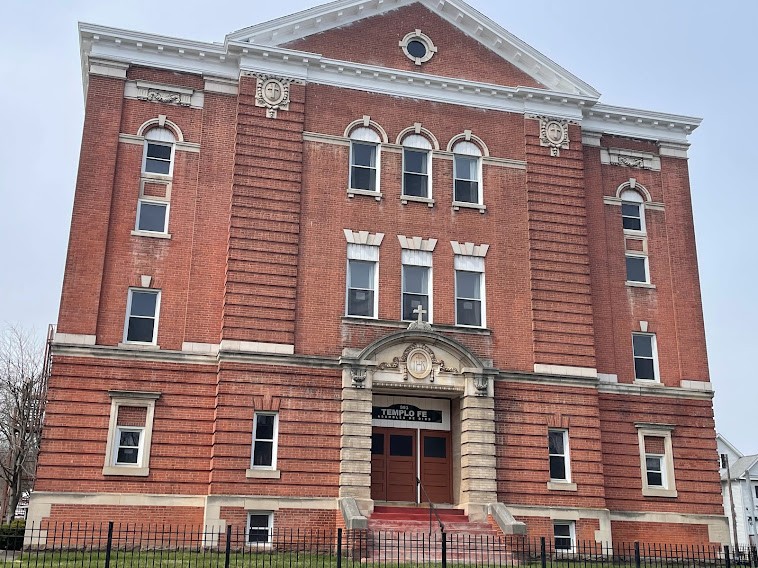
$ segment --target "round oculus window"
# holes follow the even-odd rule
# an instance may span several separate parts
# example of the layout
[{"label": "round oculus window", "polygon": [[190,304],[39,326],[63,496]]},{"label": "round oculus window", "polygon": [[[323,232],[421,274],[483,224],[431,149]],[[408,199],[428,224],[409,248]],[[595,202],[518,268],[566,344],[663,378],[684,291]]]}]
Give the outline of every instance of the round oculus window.
[{"label": "round oculus window", "polygon": [[427,52],[427,48],[425,44],[421,41],[417,40],[413,40],[407,43],[407,50],[410,55],[414,58],[422,59],[426,56]]}]

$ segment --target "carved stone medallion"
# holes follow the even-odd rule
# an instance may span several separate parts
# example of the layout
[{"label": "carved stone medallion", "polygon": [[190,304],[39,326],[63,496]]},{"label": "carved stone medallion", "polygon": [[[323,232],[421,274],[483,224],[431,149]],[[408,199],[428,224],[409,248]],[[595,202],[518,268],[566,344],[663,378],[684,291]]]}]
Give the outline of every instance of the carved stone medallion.
[{"label": "carved stone medallion", "polygon": [[528,115],[528,118],[537,118],[540,122],[540,146],[549,147],[551,156],[560,156],[560,149],[569,149],[569,144],[568,125],[570,121],[558,118],[532,115]]},{"label": "carved stone medallion", "polygon": [[458,374],[460,370],[456,368],[446,366],[444,360],[438,360],[435,353],[429,346],[419,343],[415,343],[408,346],[404,351],[401,357],[394,357],[391,363],[383,362],[377,366],[377,370],[394,369],[401,369],[403,372],[403,380],[408,380],[408,375],[419,380],[424,379],[428,377],[430,382],[434,382],[436,373],[442,372]]},{"label": "carved stone medallion", "polygon": [[274,78],[263,75],[258,75],[257,77],[255,106],[266,108],[266,116],[269,118],[276,118],[278,110],[288,110],[290,99],[290,80]]},{"label": "carved stone medallion", "polygon": [[408,372],[411,376],[417,379],[424,379],[432,372],[432,360],[428,353],[423,348],[416,348],[409,353],[406,361]]}]

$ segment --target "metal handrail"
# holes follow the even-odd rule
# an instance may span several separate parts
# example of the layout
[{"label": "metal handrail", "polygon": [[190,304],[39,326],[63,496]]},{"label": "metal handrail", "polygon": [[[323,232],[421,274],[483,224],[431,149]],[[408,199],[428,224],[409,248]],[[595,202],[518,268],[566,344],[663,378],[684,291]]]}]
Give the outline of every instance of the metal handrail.
[{"label": "metal handrail", "polygon": [[416,477],[416,482],[420,488],[426,498],[429,505],[429,532],[431,536],[432,530],[432,513],[433,513],[440,527],[440,531],[444,534],[444,525],[434,505],[428,495],[419,477]]}]

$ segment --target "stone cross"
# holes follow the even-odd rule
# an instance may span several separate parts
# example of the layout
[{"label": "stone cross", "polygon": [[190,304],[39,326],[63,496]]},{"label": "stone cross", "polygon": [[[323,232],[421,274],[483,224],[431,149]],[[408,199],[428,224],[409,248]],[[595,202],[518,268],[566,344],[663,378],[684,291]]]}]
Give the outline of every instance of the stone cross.
[{"label": "stone cross", "polygon": [[423,304],[419,304],[414,311],[412,312],[417,314],[418,318],[417,322],[420,324],[424,323],[423,322],[423,315],[428,312],[425,312],[427,311],[423,309]]}]

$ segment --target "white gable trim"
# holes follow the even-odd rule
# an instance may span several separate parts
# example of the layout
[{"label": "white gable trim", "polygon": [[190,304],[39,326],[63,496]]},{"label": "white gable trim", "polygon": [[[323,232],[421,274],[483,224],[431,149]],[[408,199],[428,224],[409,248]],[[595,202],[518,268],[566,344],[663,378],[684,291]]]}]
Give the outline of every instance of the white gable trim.
[{"label": "white gable trim", "polygon": [[363,19],[382,14],[418,2],[462,31],[551,90],[596,98],[601,95],[598,91],[482,14],[462,0],[339,0],[290,15],[239,30],[228,35],[225,41],[272,46],[277,46],[338,27],[346,26]]}]

